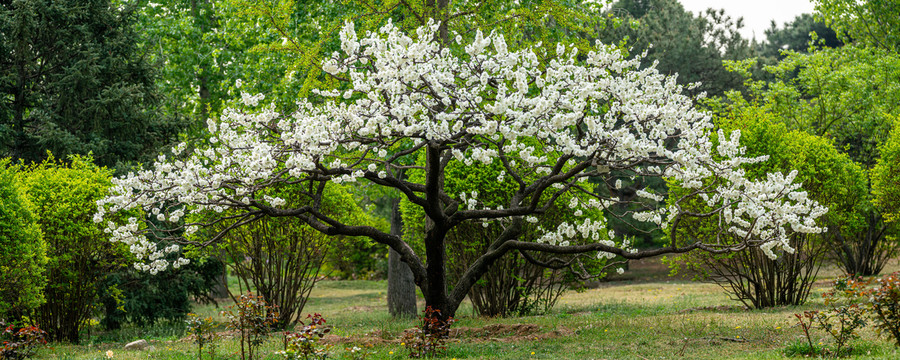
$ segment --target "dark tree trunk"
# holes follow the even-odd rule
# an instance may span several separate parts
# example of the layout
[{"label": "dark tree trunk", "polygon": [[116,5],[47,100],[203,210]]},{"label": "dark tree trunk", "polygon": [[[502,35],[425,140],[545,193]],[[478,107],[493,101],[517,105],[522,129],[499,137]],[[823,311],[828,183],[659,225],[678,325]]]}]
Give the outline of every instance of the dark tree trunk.
[{"label": "dark tree trunk", "polygon": [[14,134],[12,154],[12,159],[21,159],[25,153],[24,149],[26,145],[25,142],[25,122],[24,118],[25,110],[25,93],[26,71],[24,57],[21,46],[17,55],[19,56],[17,70],[17,82],[15,90],[13,106],[14,118],[13,124],[14,128]]},{"label": "dark tree trunk", "polygon": [[231,294],[229,293],[227,277],[227,261],[229,260],[227,254],[224,250],[220,250],[219,255],[223,262],[222,273],[216,277],[216,283],[210,292],[210,297],[216,300],[225,299],[231,298]]},{"label": "dark tree trunk", "polygon": [[[416,293],[416,287],[412,271],[407,264],[401,261],[399,253],[391,249],[389,252],[388,273],[388,284],[387,299],[389,312],[393,317],[404,318],[415,318],[417,314]],[[399,199],[395,199],[392,206],[391,223],[391,235],[402,236],[402,218],[399,209]]]}]

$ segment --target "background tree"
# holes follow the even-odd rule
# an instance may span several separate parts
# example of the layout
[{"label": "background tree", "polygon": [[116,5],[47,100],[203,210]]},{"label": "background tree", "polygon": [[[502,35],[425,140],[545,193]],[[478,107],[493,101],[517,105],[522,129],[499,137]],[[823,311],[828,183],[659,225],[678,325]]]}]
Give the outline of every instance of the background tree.
[{"label": "background tree", "polygon": [[0,3],[0,117],[0,156],[9,156],[29,162],[44,159],[48,150],[58,155],[93,153],[96,163],[102,166],[117,166],[123,170],[126,163],[150,159],[159,146],[167,144],[178,134],[181,124],[158,110],[159,97],[153,81],[153,71],[135,44],[138,37],[133,28],[137,3],[123,3],[116,5],[107,0],[72,1],[16,0]]},{"label": "background tree", "polygon": [[[782,122],[790,129],[794,129],[825,137],[834,142],[834,146],[866,170],[874,166],[879,156],[878,149],[884,142],[891,127],[891,120],[897,111],[900,70],[900,60],[895,53],[877,48],[862,48],[850,45],[832,49],[820,49],[808,54],[790,52],[784,60],[765,69],[770,75],[770,81],[749,81],[747,95],[752,103]],[[834,257],[848,274],[873,275],[881,271],[887,260],[893,257],[900,248],[895,236],[888,236],[894,229],[883,221],[880,212],[869,202],[872,197],[866,197],[865,204],[859,205],[868,212],[864,217],[868,226],[861,228],[842,228],[832,236]],[[750,78],[749,63],[730,63],[734,70]],[[731,93],[728,100],[735,106],[742,106],[741,94]]]},{"label": "background tree", "polygon": [[696,16],[685,10],[677,0],[621,0],[614,3],[607,13],[623,20],[610,20],[630,22],[633,26],[608,26],[602,31],[600,39],[606,43],[616,43],[624,39],[633,53],[639,54],[646,50],[645,66],[658,61],[656,66],[659,71],[668,75],[678,74],[679,83],[700,83],[699,87],[688,90],[689,94],[695,95],[705,91],[709,96],[718,96],[729,90],[741,89],[743,80],[735,74],[729,72],[722,64],[722,60],[742,60],[755,55],[748,39],[743,39],[738,31],[743,26],[742,19],[733,19],[720,10],[710,9]]},{"label": "background tree", "polygon": [[[785,22],[780,29],[773,20],[769,28],[764,31],[765,41],[759,44],[757,51],[760,57],[767,59],[766,63],[771,64],[784,58],[782,51],[788,50],[800,53],[806,53],[810,46],[810,42],[814,41],[817,47],[836,48],[845,44],[837,37],[837,33],[823,22],[816,20],[812,14],[800,14],[792,22]],[[815,40],[812,36],[812,32],[816,34]]]},{"label": "background tree", "polygon": [[900,50],[900,20],[897,16],[900,11],[900,2],[893,0],[865,1],[839,0],[815,0],[817,15],[830,27],[835,29],[844,44],[853,42],[861,45],[874,47],[895,52]]},{"label": "background tree", "polygon": [[46,247],[31,206],[15,177],[18,167],[11,166],[8,159],[1,159],[0,164],[0,320],[5,320],[24,315],[44,302],[42,290],[46,282],[44,267],[47,261],[46,254]]},{"label": "background tree", "polygon": [[53,341],[79,342],[81,331],[93,314],[95,302],[104,290],[101,286],[105,277],[111,270],[125,266],[128,250],[120,244],[109,244],[105,239],[102,226],[91,221],[96,202],[108,193],[112,171],[92,164],[90,157],[73,156],[69,159],[72,164],[66,165],[51,157],[41,163],[23,168],[17,176],[27,197],[34,205],[34,212],[47,245],[46,285],[41,292],[47,301],[34,312],[33,318],[40,328],[46,331]]},{"label": "background tree", "polygon": [[[707,134],[710,125],[706,115],[693,109],[692,99],[680,94],[681,87],[652,68],[638,69],[640,60],[624,60],[620,51],[603,46],[588,54],[582,66],[575,50],[559,44],[554,54],[536,50],[509,51],[502,34],[476,35],[458,54],[432,40],[443,30],[437,25],[419,29],[414,40],[389,24],[360,41],[349,22],[341,32],[343,56],[323,62],[322,69],[347,83],[344,91],[322,90],[320,106],[301,101],[296,113],[283,117],[270,108],[258,112],[226,111],[220,122],[210,122],[211,144],[181,155],[184,145],[172,151],[184,160],[169,162],[160,157],[154,171],[142,171],[117,180],[110,196],[99,203],[95,221],[103,223],[108,214],[139,207],[163,220],[176,223],[186,214],[234,209],[234,227],[268,216],[293,217],[328,235],[365,236],[398,252],[411,269],[428,305],[441,311],[442,316],[452,316],[475,282],[506,252],[519,251],[557,254],[610,253],[632,259],[699,249],[714,252],[727,252],[765,244],[767,249],[786,244],[788,230],[818,233],[814,220],[826,211],[799,191],[791,175],[772,174],[763,182],[746,181],[736,169],[742,163],[760,161],[741,157],[737,133],[715,149],[725,160],[715,161]],[[732,232],[745,236],[745,243],[724,247],[698,239],[683,247],[674,242],[663,249],[636,251],[607,232],[602,222],[584,218],[549,229],[535,242],[519,241],[524,222],[535,222],[563,194],[576,193],[594,199],[572,203],[574,209],[599,209],[620,200],[579,185],[584,179],[604,179],[613,167],[646,176],[671,177],[720,204],[715,213],[739,208],[743,212],[723,223]],[[426,213],[425,252],[420,255],[403,239],[370,226],[342,223],[320,211],[326,182],[346,183],[365,182],[396,189]],[[504,207],[486,208],[478,199],[444,192],[443,175],[449,163],[463,162],[467,166],[476,162],[500,162],[518,185]],[[506,227],[449,292],[446,263],[446,234],[463,223],[489,223],[497,220]],[[144,261],[135,266],[151,271],[164,270],[171,264],[160,256],[179,251],[175,248],[157,249],[143,234],[148,224],[134,225],[108,224],[114,241],[126,243]],[[642,190],[648,210],[630,214],[637,220],[678,228],[685,217],[706,216],[658,206],[663,196]],[[295,184],[311,198],[310,206],[284,207],[286,200],[265,195],[264,190],[278,183]],[[424,152],[423,183],[395,177],[397,158]],[[255,106],[262,96],[243,95],[246,106]],[[387,150],[401,143],[409,149],[389,156]],[[190,234],[203,224],[186,223],[183,230]],[[585,246],[569,242],[577,238],[591,239]],[[539,66],[538,53],[547,65]]]}]

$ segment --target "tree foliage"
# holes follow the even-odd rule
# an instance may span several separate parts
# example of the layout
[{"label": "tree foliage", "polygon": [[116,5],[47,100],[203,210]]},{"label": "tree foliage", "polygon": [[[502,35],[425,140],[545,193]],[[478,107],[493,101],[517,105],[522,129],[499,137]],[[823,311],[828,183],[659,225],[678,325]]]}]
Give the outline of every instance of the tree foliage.
[{"label": "tree foliage", "polygon": [[46,283],[44,268],[47,261],[46,254],[46,246],[31,205],[15,177],[19,167],[10,165],[9,159],[1,159],[0,164],[0,320],[19,315],[24,315],[45,301],[41,291]]},{"label": "tree foliage", "polygon": [[877,146],[884,142],[891,127],[890,116],[898,111],[900,83],[896,80],[900,75],[900,58],[897,54],[879,49],[845,46],[840,48],[819,50],[809,54],[791,53],[777,65],[766,69],[776,78],[768,84],[758,83],[751,85],[758,89],[751,97],[759,104],[783,119],[789,127],[833,139],[837,147],[848,154],[865,168],[872,168],[878,156]]},{"label": "tree foliage", "polygon": [[875,202],[883,212],[886,221],[892,223],[896,223],[900,217],[900,183],[897,178],[900,173],[900,117],[895,117],[894,126],[887,140],[880,149],[880,157],[877,164],[872,170],[871,179]]},{"label": "tree foliage", "polygon": [[783,51],[787,50],[800,53],[806,53],[812,43],[815,47],[837,48],[844,44],[837,36],[834,30],[830,28],[823,22],[817,21],[812,14],[802,14],[795,17],[793,21],[784,23],[782,28],[778,28],[774,20],[771,24],[770,28],[765,30],[765,41],[759,44],[758,56],[773,60],[780,60],[784,58]]},{"label": "tree foliage", "polygon": [[853,42],[865,46],[870,46],[895,52],[900,50],[900,19],[897,15],[900,11],[900,1],[894,0],[860,1],[848,0],[815,0],[818,16],[822,18],[826,24],[837,31],[843,42],[848,43]]},{"label": "tree foliage", "polygon": [[158,111],[159,96],[153,81],[153,71],[135,44],[138,36],[134,31],[135,3],[114,3],[108,0],[16,0],[0,3],[0,155],[31,162],[44,159],[48,150],[60,156],[92,153],[97,163],[103,166],[116,166],[149,159],[161,145],[167,145],[182,127],[178,122]]}]

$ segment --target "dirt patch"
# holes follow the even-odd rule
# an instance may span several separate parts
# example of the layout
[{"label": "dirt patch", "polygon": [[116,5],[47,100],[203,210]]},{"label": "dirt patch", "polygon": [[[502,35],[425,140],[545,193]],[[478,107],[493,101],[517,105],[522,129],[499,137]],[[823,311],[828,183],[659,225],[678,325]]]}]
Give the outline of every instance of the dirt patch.
[{"label": "dirt patch", "polygon": [[709,306],[695,307],[684,309],[677,311],[680,313],[690,313],[698,311],[723,312],[745,311],[750,309],[745,306],[727,305],[723,305],[719,306]]},{"label": "dirt patch", "polygon": [[380,310],[384,308],[383,306],[352,306],[345,308],[346,311],[355,312],[371,312],[376,310]]},{"label": "dirt patch", "polygon": [[493,324],[478,328],[472,328],[462,327],[451,330],[452,334],[451,341],[466,342],[516,342],[542,340],[573,335],[574,331],[562,326],[550,331],[545,331],[545,329],[535,324]]},{"label": "dirt patch", "polygon": [[[541,340],[573,335],[574,331],[565,327],[561,327],[548,331],[540,326],[533,324],[492,324],[482,327],[462,327],[452,328],[450,342],[465,342],[469,343],[490,342],[515,342]],[[379,330],[360,336],[345,336],[327,335],[322,342],[335,345],[348,344],[400,344],[403,340],[405,334],[413,331],[415,329],[408,329],[398,336],[383,335]]]},{"label": "dirt patch", "polygon": [[541,327],[534,324],[491,324],[480,328],[460,327],[451,329],[451,336],[455,338],[465,337],[466,338],[490,338],[516,336],[526,336],[535,334],[541,332]]}]

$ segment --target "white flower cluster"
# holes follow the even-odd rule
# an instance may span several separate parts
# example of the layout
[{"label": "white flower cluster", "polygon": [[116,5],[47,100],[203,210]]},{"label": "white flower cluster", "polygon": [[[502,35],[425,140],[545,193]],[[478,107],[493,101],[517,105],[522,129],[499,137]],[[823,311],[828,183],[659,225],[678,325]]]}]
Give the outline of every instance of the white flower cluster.
[{"label": "white flower cluster", "polygon": [[[764,181],[747,181],[739,165],[765,160],[742,158],[738,132],[727,138],[721,133],[715,156],[708,132],[713,127],[707,115],[694,109],[692,100],[684,95],[673,77],[666,77],[652,67],[639,69],[640,58],[626,59],[616,48],[603,46],[584,55],[582,63],[576,48],[558,44],[555,57],[529,49],[510,51],[502,35],[477,33],[461,54],[432,41],[437,24],[419,28],[413,38],[390,24],[359,39],[351,22],[340,31],[342,53],[336,53],[321,66],[325,71],[349,82],[343,91],[316,91],[327,99],[322,105],[300,100],[296,112],[282,116],[270,107],[251,111],[225,109],[219,121],[209,120],[210,143],[183,155],[184,145],[174,149],[174,160],[161,155],[153,167],[115,180],[109,196],[98,202],[97,222],[103,222],[109,214],[137,208],[157,216],[160,221],[182,222],[188,215],[231,208],[248,209],[258,206],[285,206],[281,198],[255,195],[274,183],[328,179],[338,183],[391,178],[391,146],[402,140],[414,148],[427,144],[441,144],[456,162],[489,164],[501,158],[507,168],[496,180],[527,178],[516,173],[527,167],[529,176],[548,182],[552,191],[568,191],[574,183],[608,173],[611,168],[635,168],[645,160],[651,165],[641,171],[671,178],[689,188],[700,189],[708,178],[720,179],[705,201],[723,208],[726,227],[736,235],[750,235],[768,250],[778,247],[787,250],[786,231],[819,232],[814,220],[827,211],[806,196],[792,180],[794,175],[773,174]],[[163,256],[167,249],[159,250],[142,235],[147,230],[133,219],[126,224],[107,223],[111,240],[127,243],[142,262],[135,267],[156,272],[169,266]],[[629,245],[604,236],[606,222],[586,219],[547,230],[540,241],[564,246],[577,237],[627,249]],[[665,226],[679,210],[673,207],[634,214],[635,219]],[[604,208],[619,199],[599,196],[589,201],[575,201],[570,204],[579,216],[587,208]],[[477,193],[459,194],[461,211],[479,211]],[[261,95],[241,94],[245,106],[255,106],[265,98]],[[641,190],[637,196],[659,202],[662,196]],[[567,173],[583,163],[574,159],[586,159],[588,166]],[[570,159],[560,167],[553,165],[560,157]],[[191,234],[198,225],[187,223],[184,229]]]}]

